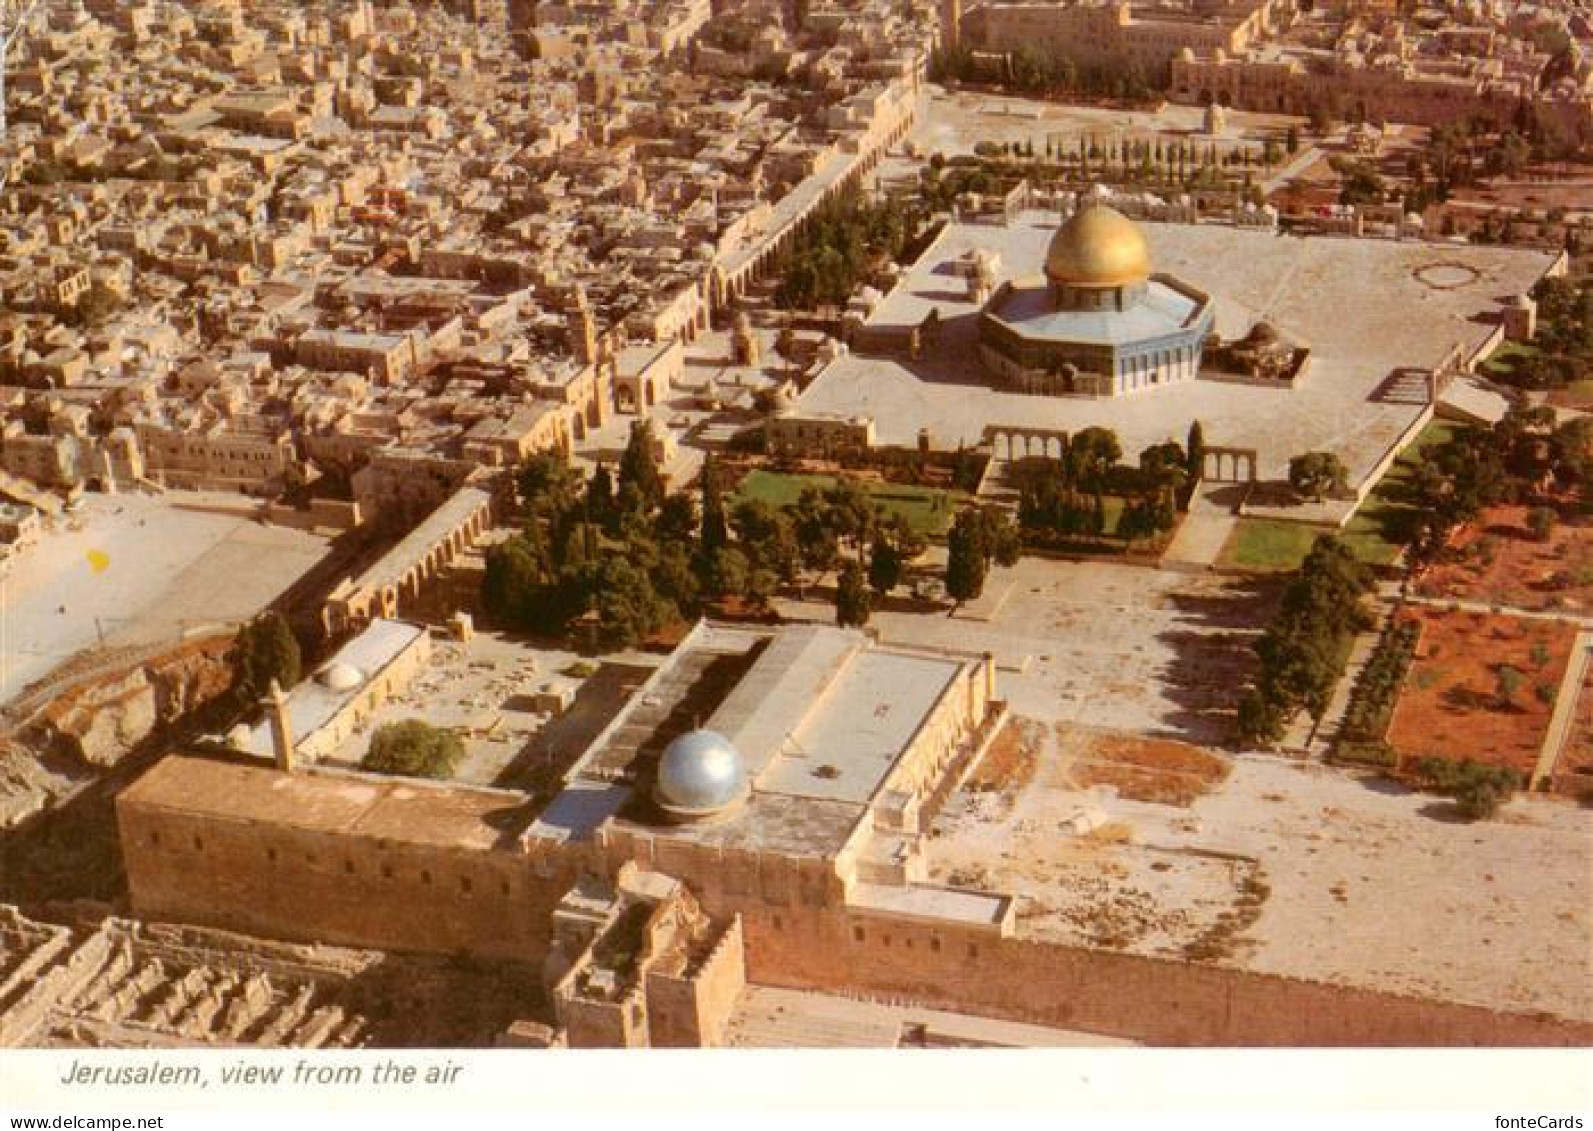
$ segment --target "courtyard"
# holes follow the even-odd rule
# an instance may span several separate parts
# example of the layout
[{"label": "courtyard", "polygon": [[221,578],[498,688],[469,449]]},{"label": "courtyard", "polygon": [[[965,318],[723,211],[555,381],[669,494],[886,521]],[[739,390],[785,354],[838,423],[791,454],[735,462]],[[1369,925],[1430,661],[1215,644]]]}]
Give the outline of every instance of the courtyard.
[{"label": "courtyard", "polygon": [[[1109,562],[1070,562],[1024,557],[1011,569],[991,568],[983,597],[958,610],[928,616],[920,609],[877,609],[869,623],[887,642],[994,654],[1003,697],[1018,715],[1130,731],[1205,745],[1224,743],[1231,733],[1234,705],[1254,664],[1251,643],[1271,614],[1276,586],[1269,580],[1171,572]],[[833,607],[815,602],[779,601],[780,611],[800,619],[833,620]]]},{"label": "courtyard", "polygon": [[1054,215],[1028,211],[1012,225],[952,223],[871,316],[872,327],[915,326],[933,309],[939,313],[938,339],[920,358],[850,354],[829,365],[798,401],[802,411],[873,416],[881,443],[912,446],[923,428],[938,448],[979,444],[989,424],[1075,431],[1092,424],[1113,429],[1130,461],[1147,446],[1170,439],[1182,442],[1192,420],[1202,421],[1207,445],[1256,448],[1262,480],[1283,480],[1290,457],[1309,450],[1334,450],[1347,465],[1351,486],[1361,484],[1416,422],[1424,404],[1407,379],[1409,370],[1436,367],[1459,345],[1468,355],[1488,337],[1500,299],[1527,291],[1552,264],[1547,254],[1499,248],[1455,247],[1367,239],[1305,238],[1223,226],[1144,223],[1155,270],[1171,273],[1216,297],[1217,332],[1226,340],[1243,336],[1261,319],[1312,349],[1308,372],[1289,390],[1199,380],[1103,399],[1028,395],[992,389],[976,351],[977,312],[950,263],[977,247],[1000,255],[1002,278],[1037,274],[1057,221]]},{"label": "courtyard", "polygon": [[644,653],[620,653],[596,663],[569,651],[494,632],[477,632],[468,642],[434,636],[430,660],[408,689],[379,706],[365,722],[323,760],[347,768],[359,767],[368,750],[371,736],[380,726],[419,717],[436,727],[452,730],[463,739],[465,753],[453,779],[473,785],[524,789],[532,793],[549,788],[656,667],[661,657]]},{"label": "courtyard", "polygon": [[88,495],[76,513],[64,515],[40,541],[14,558],[0,588],[0,702],[4,702],[75,654],[90,647],[142,647],[174,642],[184,634],[251,618],[325,557],[330,545],[325,536],[262,523],[251,517],[255,504],[238,496],[174,492],[159,494]]},{"label": "courtyard", "polygon": [[1450,803],[1370,777],[1363,778],[1314,764],[1250,755],[1236,757],[1226,778],[1186,806],[1128,799],[1110,787],[1077,785],[1078,736],[1072,727],[1059,734],[1036,719],[1040,751],[1034,776],[1005,797],[987,790],[965,790],[953,796],[926,847],[937,883],[976,879],[1019,896],[1018,933],[1134,953],[1194,957],[1267,973],[1585,1019],[1593,1016],[1593,989],[1584,978],[1593,878],[1587,866],[1593,836],[1584,811],[1560,799],[1518,796],[1493,821],[1459,824],[1446,814]]}]

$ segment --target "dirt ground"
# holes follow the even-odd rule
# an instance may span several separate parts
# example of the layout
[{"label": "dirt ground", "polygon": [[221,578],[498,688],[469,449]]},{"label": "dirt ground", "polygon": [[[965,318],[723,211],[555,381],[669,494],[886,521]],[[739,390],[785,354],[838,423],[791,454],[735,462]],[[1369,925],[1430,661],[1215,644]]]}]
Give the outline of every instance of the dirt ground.
[{"label": "dirt ground", "polygon": [[1000,788],[980,790],[978,775],[951,801],[934,830],[930,853],[935,881],[1015,893],[1019,898],[1017,916],[1021,932],[1067,942],[1170,956],[1217,958],[1230,953],[1241,928],[1253,919],[1266,883],[1252,859],[1135,843],[1131,827],[1103,818],[1113,792],[1104,779],[1116,772],[1138,794],[1187,797],[1193,772],[1172,767],[1200,767],[1203,774],[1224,760],[1181,744],[1068,727],[1047,728],[1033,720],[1019,719],[1010,724],[995,766],[987,761],[979,770]]},{"label": "dirt ground", "polygon": [[1564,511],[1547,541],[1536,540],[1527,525],[1528,506],[1503,506],[1492,508],[1458,535],[1454,546],[1460,553],[1459,560],[1435,565],[1421,580],[1416,591],[1426,596],[1460,599],[1533,610],[1562,609],[1581,612],[1593,605],[1593,521]]},{"label": "dirt ground", "polygon": [[[1229,775],[1187,808],[1135,801],[1098,788],[1079,789],[1050,731],[1033,781],[1005,807],[994,796],[961,792],[948,804],[927,847],[935,882],[976,881],[1019,897],[1018,933],[1149,954],[1180,955],[1270,973],[1585,1019],[1593,1017],[1593,985],[1586,977],[1593,892],[1593,824],[1584,810],[1557,798],[1517,795],[1493,821],[1463,823],[1451,804],[1371,776],[1363,778],[1315,764],[1248,755],[1233,759]],[[1090,834],[1077,832],[1072,818],[1088,810],[1100,822]]]},{"label": "dirt ground", "polygon": [[1018,718],[1009,720],[1002,728],[970,775],[964,786],[970,792],[999,794],[1012,799],[1032,781],[1038,765],[1038,754],[1045,737],[1044,725],[1033,720]]},{"label": "dirt ground", "polygon": [[1120,796],[1134,800],[1186,807],[1228,776],[1229,764],[1222,756],[1180,742],[1107,732],[1094,732],[1057,725],[1058,741],[1068,761],[1070,775],[1080,787],[1108,786]]},{"label": "dirt ground", "polygon": [[[1563,677],[1577,632],[1567,623],[1461,611],[1421,608],[1406,612],[1424,625],[1416,654],[1389,726],[1388,741],[1403,759],[1468,757],[1530,773],[1539,755],[1548,727],[1555,691]],[[1501,698],[1498,671],[1508,665],[1522,674],[1520,686],[1508,703]]]}]

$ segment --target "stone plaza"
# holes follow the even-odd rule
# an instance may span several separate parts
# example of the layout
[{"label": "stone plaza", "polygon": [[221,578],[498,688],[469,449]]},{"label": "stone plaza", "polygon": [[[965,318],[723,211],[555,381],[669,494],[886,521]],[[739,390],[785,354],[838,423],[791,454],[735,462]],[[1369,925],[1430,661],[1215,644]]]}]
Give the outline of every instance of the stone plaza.
[{"label": "stone plaza", "polygon": [[829,365],[797,401],[799,413],[872,417],[881,444],[914,446],[925,431],[936,448],[979,445],[992,425],[1073,432],[1092,424],[1115,430],[1129,459],[1154,442],[1183,439],[1192,421],[1201,420],[1207,444],[1256,449],[1260,480],[1281,480],[1291,457],[1312,450],[1336,451],[1348,469],[1351,488],[1373,476],[1427,408],[1425,375],[1457,358],[1466,364],[1497,335],[1501,304],[1527,291],[1560,263],[1553,255],[1501,248],[1291,235],[1212,224],[1143,223],[1155,270],[1175,275],[1213,296],[1216,334],[1224,340],[1241,339],[1260,321],[1311,348],[1310,368],[1290,389],[1196,379],[1113,399],[1000,392],[977,351],[980,304],[961,287],[953,265],[978,249],[998,255],[1005,278],[1038,275],[1057,223],[1056,214],[1028,210],[1008,224],[951,223],[870,316],[866,327],[886,338],[893,328],[919,327],[932,309],[938,314],[935,344],[913,357],[855,351]]}]

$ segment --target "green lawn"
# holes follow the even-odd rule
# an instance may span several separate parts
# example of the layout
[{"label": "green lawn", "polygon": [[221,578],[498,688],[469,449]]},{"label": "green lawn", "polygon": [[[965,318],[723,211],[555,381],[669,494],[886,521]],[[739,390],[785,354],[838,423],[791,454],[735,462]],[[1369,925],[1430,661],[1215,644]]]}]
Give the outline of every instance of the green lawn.
[{"label": "green lawn", "polygon": [[[1447,421],[1432,420],[1382,478],[1340,534],[1361,560],[1376,566],[1394,563],[1402,547],[1389,537],[1409,508],[1396,500],[1401,486],[1409,479],[1420,450],[1448,439],[1459,426]],[[1334,532],[1327,528],[1269,518],[1241,517],[1219,562],[1241,568],[1272,571],[1291,571],[1298,568],[1319,535]]]},{"label": "green lawn", "polygon": [[1513,372],[1521,359],[1536,355],[1541,351],[1530,342],[1504,341],[1483,365],[1484,373],[1489,376],[1507,376]]},{"label": "green lawn", "polygon": [[[965,493],[902,484],[864,482],[858,484],[864,492],[887,512],[900,515],[919,533],[932,537],[944,534],[958,508],[967,497]],[[823,490],[841,482],[837,477],[822,475],[784,474],[757,469],[745,476],[736,493],[736,499],[758,499],[780,508],[794,505],[804,490],[810,487]]]},{"label": "green lawn", "polygon": [[1325,528],[1265,518],[1244,517],[1240,519],[1220,556],[1221,563],[1255,570],[1284,571],[1297,569],[1318,536],[1328,532]]}]

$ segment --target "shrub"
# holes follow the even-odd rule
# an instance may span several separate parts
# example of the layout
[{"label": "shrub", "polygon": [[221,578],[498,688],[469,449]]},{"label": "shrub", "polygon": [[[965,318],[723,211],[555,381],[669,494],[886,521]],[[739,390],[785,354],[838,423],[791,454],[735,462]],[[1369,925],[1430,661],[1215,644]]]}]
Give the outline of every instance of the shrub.
[{"label": "shrub", "polygon": [[1390,621],[1356,684],[1342,726],[1341,737],[1353,743],[1375,743],[1382,739],[1414,654],[1420,628],[1416,621]]},{"label": "shrub", "polygon": [[1490,818],[1522,783],[1520,773],[1508,767],[1488,765],[1465,759],[1458,762],[1429,757],[1419,760],[1414,767],[1416,775],[1425,787],[1453,798],[1464,815],[1473,820]]},{"label": "shrub", "polygon": [[460,737],[452,731],[434,727],[420,719],[411,719],[380,726],[373,735],[361,768],[375,772],[443,780],[451,778],[464,754],[464,746]]}]

